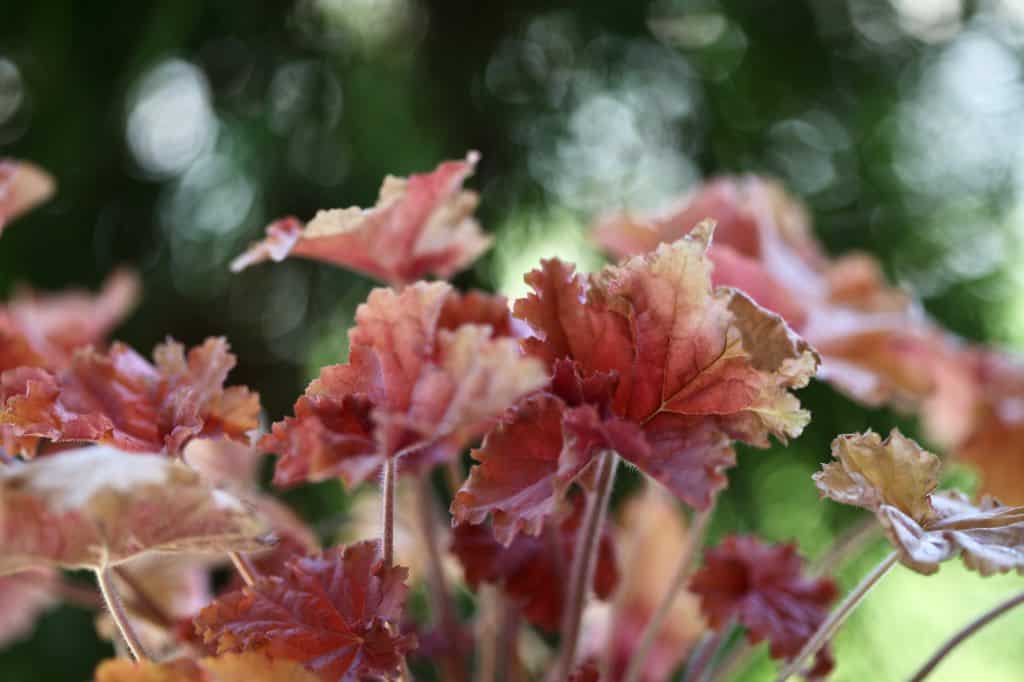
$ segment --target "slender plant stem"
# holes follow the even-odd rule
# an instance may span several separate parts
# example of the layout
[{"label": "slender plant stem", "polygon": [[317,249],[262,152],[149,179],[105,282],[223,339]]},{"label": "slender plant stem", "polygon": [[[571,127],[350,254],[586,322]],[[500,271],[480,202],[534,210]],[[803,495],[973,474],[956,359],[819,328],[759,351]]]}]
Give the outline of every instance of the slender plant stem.
[{"label": "slender plant stem", "polygon": [[382,484],[382,552],[383,564],[387,569],[394,565],[394,534],[395,512],[396,482],[397,474],[395,457],[387,457],[385,461]]},{"label": "slender plant stem", "polygon": [[694,569],[713,508],[713,507],[695,514],[686,546],[679,558],[679,562],[673,578],[648,622],[624,675],[624,682],[638,682],[647,659],[679,594],[683,591]]},{"label": "slender plant stem", "polygon": [[504,597],[503,593],[499,589],[497,602],[499,609],[500,625],[498,629],[499,636],[504,645],[499,650],[498,664],[500,669],[505,671],[504,682],[519,682],[521,675],[521,662],[519,656],[519,632],[521,624],[521,616],[518,608]]},{"label": "slender plant stem", "polygon": [[491,585],[483,584],[478,592],[477,623],[476,637],[479,643],[476,682],[497,682],[498,657],[499,643],[501,635],[498,621],[500,604],[498,588]]},{"label": "slender plant stem", "polygon": [[711,634],[706,635],[700,642],[692,654],[692,661],[687,667],[684,682],[702,682],[707,676],[709,666],[721,645],[725,635],[732,627],[731,623]]},{"label": "slender plant stem", "polygon": [[832,612],[829,616],[802,648],[799,654],[790,661],[777,678],[777,682],[783,682],[798,671],[803,661],[815,655],[832,637],[846,619],[855,609],[876,583],[895,565],[898,555],[895,551],[885,557],[846,597]]},{"label": "slender plant stem", "polygon": [[233,551],[228,553],[233,564],[239,574],[246,585],[250,586],[254,584],[259,577],[258,572],[253,564],[244,556],[238,552]]},{"label": "slender plant stem", "polygon": [[592,581],[603,527],[618,462],[618,455],[613,451],[604,451],[599,456],[597,463],[597,480],[594,490],[589,493],[584,517],[578,533],[571,569],[566,603],[562,621],[561,653],[556,668],[556,680],[562,681],[568,679],[574,663],[583,611]]},{"label": "slender plant stem", "polygon": [[445,652],[442,662],[445,672],[445,679],[455,682],[462,682],[466,679],[465,670],[457,650],[460,641],[459,624],[452,607],[452,599],[445,579],[437,528],[436,506],[429,477],[418,477],[416,483],[416,494],[420,529],[426,549],[427,559],[427,576],[430,587],[428,594],[432,612],[437,616],[441,632],[449,646]]},{"label": "slender plant stem", "polygon": [[149,656],[130,623],[127,613],[111,579],[112,574],[108,568],[96,569],[97,582],[107,607],[125,642],[136,660],[149,660]]},{"label": "slender plant stem", "polygon": [[1024,603],[1024,592],[1021,592],[1002,602],[975,619],[959,631],[939,648],[917,672],[909,682],[922,682],[945,658],[954,649],[967,639],[1003,614]]},{"label": "slender plant stem", "polygon": [[458,459],[453,459],[446,462],[444,466],[445,479],[451,495],[454,497],[465,481],[465,474],[463,470],[462,464]]},{"label": "slender plant stem", "polygon": [[137,614],[164,628],[168,628],[174,626],[174,620],[151,596],[133,574],[121,567],[116,567],[112,570],[118,578],[130,588],[133,597],[130,601],[130,607],[133,607]]},{"label": "slender plant stem", "polygon": [[725,682],[732,679],[748,666],[752,657],[756,650],[745,638],[735,646],[715,668],[710,677],[708,682]]},{"label": "slender plant stem", "polygon": [[842,533],[829,551],[811,566],[810,571],[811,575],[827,575],[838,569],[850,558],[859,554],[876,540],[882,537],[882,530],[874,515],[870,515]]}]

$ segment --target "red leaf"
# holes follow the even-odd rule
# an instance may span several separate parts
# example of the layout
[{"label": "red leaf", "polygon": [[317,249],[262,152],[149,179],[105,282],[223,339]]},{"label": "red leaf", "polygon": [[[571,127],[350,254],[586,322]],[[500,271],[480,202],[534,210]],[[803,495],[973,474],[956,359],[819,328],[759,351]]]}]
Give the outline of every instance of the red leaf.
[{"label": "red leaf", "polygon": [[291,255],[327,262],[359,271],[393,285],[403,285],[430,275],[444,279],[467,267],[489,246],[490,242],[472,216],[478,201],[476,193],[461,189],[463,182],[474,170],[480,154],[471,151],[464,161],[447,161],[430,173],[409,176],[408,180],[389,176],[382,185],[377,205],[369,209],[352,208],[321,211],[303,228],[299,221],[290,217],[271,224],[263,241],[256,243],[232,262],[232,270],[237,272],[253,264],[269,260],[280,261]]},{"label": "red leaf", "polygon": [[831,262],[813,237],[807,212],[775,182],[752,176],[712,180],[668,214],[647,218],[629,215],[608,216],[595,227],[595,238],[614,256],[652,251],[659,242],[670,242],[687,233],[699,220],[710,218],[717,222],[716,241],[708,255],[714,263],[714,283],[735,287],[748,294],[761,305],[779,314],[819,351],[822,357],[821,377],[861,402],[872,405],[891,403],[898,405],[917,404],[935,390],[937,379],[933,360],[943,342],[935,327],[922,316],[907,295],[887,283],[875,259],[864,254],[852,254]]},{"label": "red leaf", "polygon": [[10,159],[0,159],[0,231],[2,231],[6,223],[50,198],[55,190],[55,182],[52,176],[32,163]]},{"label": "red leaf", "polygon": [[350,332],[350,363],[326,367],[295,404],[295,416],[276,423],[259,447],[281,455],[274,480],[279,486],[339,476],[351,487],[372,476],[388,457],[401,457],[421,470],[453,456],[474,439],[515,400],[544,384],[543,370],[535,360],[523,357],[512,339],[495,337],[491,323],[508,328],[503,299],[488,300],[483,294],[457,295],[448,285],[417,283],[399,292],[377,288],[356,312],[356,325]]},{"label": "red leaf", "polygon": [[[817,355],[781,321],[734,290],[712,288],[706,250],[711,238],[711,225],[701,225],[690,235],[645,257],[638,257],[590,276],[577,275],[561,261],[546,261],[526,278],[535,292],[515,303],[515,314],[529,324],[536,335],[523,341],[524,349],[547,363],[552,373],[548,396],[513,410],[473,456],[479,461],[451,507],[457,521],[480,522],[489,511],[495,514],[495,532],[504,543],[520,530],[536,532],[562,492],[585,470],[596,452],[611,449],[669,488],[679,498],[696,507],[707,508],[726,482],[723,471],[734,463],[732,439],[767,447],[770,434],[782,440],[799,435],[809,417],[788,390],[804,386],[816,369]],[[531,420],[543,425],[527,437]]]},{"label": "red leaf", "polygon": [[[452,550],[463,566],[466,580],[475,590],[481,582],[498,584],[522,610],[525,617],[535,625],[553,631],[559,628],[568,582],[568,573],[575,551],[584,505],[577,503],[568,517],[559,523],[550,522],[538,537],[519,535],[507,547],[498,542],[485,525],[464,524],[456,526],[453,533]],[[594,590],[599,598],[606,599],[612,594],[619,580],[615,548],[610,528],[606,525],[602,533],[593,583]]]},{"label": "red leaf", "polygon": [[783,659],[795,656],[828,615],[829,606],[837,597],[837,587],[833,580],[826,578],[803,578],[803,562],[797,554],[795,545],[768,545],[751,536],[731,536],[706,554],[704,567],[691,579],[690,590],[700,597],[702,611],[712,627],[723,628],[734,618],[747,629],[748,639],[753,643],[769,640],[772,658]]},{"label": "red leaf", "polygon": [[180,453],[192,437],[220,437],[243,441],[258,424],[259,396],[243,387],[223,388],[223,383],[235,360],[224,339],[210,338],[201,346],[192,348],[186,357],[182,346],[170,340],[154,350],[155,366],[124,344],[115,343],[105,355],[87,348],[76,353],[69,367],[56,373],[24,367],[4,372],[0,379],[0,398],[4,402],[1,418],[17,437],[41,437],[56,441],[89,441],[108,444],[129,451]]},{"label": "red leaf", "polygon": [[60,579],[59,573],[51,568],[26,571],[7,576],[0,577],[0,604],[4,605],[0,611],[0,647],[5,647],[10,643],[29,635],[33,629],[38,616],[57,601],[56,593]]},{"label": "red leaf", "polygon": [[381,566],[378,541],[367,541],[330,550],[317,557],[302,558],[289,562],[285,575],[264,577],[251,587],[225,595],[203,610],[196,619],[196,627],[207,643],[216,643],[219,653],[259,650],[273,658],[297,661],[326,680],[337,682],[343,680],[391,679],[397,675],[403,656],[416,645],[413,639],[399,634],[397,629],[407,593],[405,568]]}]

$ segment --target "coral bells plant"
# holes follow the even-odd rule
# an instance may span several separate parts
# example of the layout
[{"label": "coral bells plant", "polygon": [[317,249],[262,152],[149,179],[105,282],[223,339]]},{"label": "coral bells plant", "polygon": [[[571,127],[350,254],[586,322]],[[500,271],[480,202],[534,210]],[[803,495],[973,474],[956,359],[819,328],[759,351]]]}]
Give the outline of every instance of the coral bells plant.
[{"label": "coral bells plant", "polygon": [[[226,382],[237,360],[222,337],[188,349],[169,338],[147,357],[107,336],[139,299],[139,281],[126,270],[113,274],[98,294],[17,292],[0,311],[0,642],[24,636],[41,612],[63,599],[98,611],[97,628],[121,654],[97,666],[96,682],[279,682],[384,680],[641,682],[733,680],[758,646],[778,662],[778,678],[826,679],[841,656],[829,644],[848,615],[896,562],[927,577],[956,556],[981,577],[1024,569],[1024,514],[1020,454],[1024,436],[1011,405],[1024,398],[1024,366],[995,349],[978,348],[943,331],[864,254],[828,258],[812,235],[808,214],[775,183],[755,177],[714,179],[664,216],[603,216],[592,234],[618,261],[592,273],[558,259],[543,260],[524,277],[531,292],[515,301],[482,291],[460,291],[444,280],[471,266],[491,242],[473,216],[479,197],[463,186],[481,158],[475,152],[423,174],[384,180],[376,206],[321,211],[308,223],[285,217],[230,265],[234,271],[295,256],[346,267],[382,281],[356,310],[346,356],[323,368],[284,417],[264,430],[258,393]],[[812,419],[796,393],[816,375],[859,402],[916,411],[933,439],[978,468],[988,493],[976,500],[956,490],[938,490],[942,460],[896,430],[885,440],[861,424],[835,439],[831,458],[810,481],[825,498],[868,511],[861,533],[885,535],[894,550],[845,596],[827,571],[858,546],[840,543],[823,561],[808,565],[796,545],[733,533],[709,542],[708,530],[742,446],[784,448]],[[283,490],[332,479],[378,508],[370,522],[353,512],[339,544],[325,543],[258,480],[263,455],[274,455],[272,486]],[[0,163],[0,226],[50,195],[53,180],[29,163]],[[1018,594],[972,623],[923,664],[915,679],[924,679],[956,645],[1024,599]],[[626,465],[636,471],[627,485],[615,481]],[[89,584],[66,572],[91,571]]]}]

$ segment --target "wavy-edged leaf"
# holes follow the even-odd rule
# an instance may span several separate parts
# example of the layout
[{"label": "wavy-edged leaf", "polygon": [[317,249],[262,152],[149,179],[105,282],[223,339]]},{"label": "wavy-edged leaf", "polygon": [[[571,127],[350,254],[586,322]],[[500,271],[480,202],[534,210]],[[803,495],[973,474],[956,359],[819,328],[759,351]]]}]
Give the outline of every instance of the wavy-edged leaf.
[{"label": "wavy-edged leaf", "polygon": [[106,446],[91,446],[0,469],[0,575],[43,565],[94,569],[123,563],[147,552],[206,552],[219,553],[260,549],[268,544],[267,524],[230,494],[212,488],[187,466],[158,455],[138,454],[130,456]]},{"label": "wavy-edged leaf", "polygon": [[220,652],[261,651],[272,658],[300,662],[325,680],[340,681],[344,680],[391,679],[397,676],[404,655],[415,646],[414,640],[397,632],[407,592],[405,567],[384,567],[380,561],[379,541],[366,541],[329,550],[318,556],[297,559],[289,563],[285,574],[265,577],[250,586],[224,596],[203,610],[196,619],[197,631]]},{"label": "wavy-edged leaf", "polygon": [[822,471],[814,475],[815,482],[822,494],[842,503],[864,507],[874,512],[898,552],[903,564],[922,574],[933,574],[940,563],[960,555],[968,568],[986,576],[1015,570],[1024,574],[1024,507],[1008,507],[987,496],[974,503],[957,491],[936,491],[939,459],[895,430],[884,440],[872,432],[840,436],[833,442],[833,455],[838,461],[825,464]]},{"label": "wavy-edged leaf", "polygon": [[[18,437],[45,438],[54,441],[88,441],[112,445],[123,450],[179,454],[190,439],[199,437],[247,440],[247,432],[258,426],[259,396],[243,386],[223,388],[224,380],[236,361],[223,338],[211,338],[185,354],[183,346],[171,340],[155,348],[153,365],[127,346],[115,342],[106,354],[89,349],[77,351],[68,367],[55,373],[37,368],[23,367],[5,372],[0,377],[0,398],[4,402],[0,420]],[[22,454],[33,454],[28,447]]]},{"label": "wavy-edged leaf", "polygon": [[504,540],[519,529],[534,532],[556,503],[542,496],[561,493],[601,450],[613,450],[694,507],[707,508],[726,482],[723,470],[734,463],[732,439],[767,447],[771,435],[783,441],[799,435],[810,416],[789,391],[805,386],[817,368],[817,354],[779,318],[732,289],[712,287],[707,252],[714,226],[705,222],[681,240],[592,275],[577,275],[572,267],[553,259],[525,277],[534,292],[515,303],[514,314],[531,326],[534,335],[522,341],[526,351],[546,362],[553,376],[548,392],[562,402],[561,434],[554,426],[557,403],[547,402],[543,432],[512,456],[518,434],[529,426],[514,413],[475,456],[480,462],[452,506],[457,520],[479,521],[488,511],[496,514],[496,531]]},{"label": "wavy-edged leaf", "polygon": [[49,199],[53,195],[56,185],[54,177],[31,162],[12,159],[0,159],[0,233],[9,221]]},{"label": "wavy-edged leaf", "polygon": [[746,628],[750,642],[770,641],[772,658],[788,659],[796,655],[824,621],[838,592],[835,582],[828,578],[808,578],[803,575],[803,562],[797,553],[795,545],[768,545],[751,536],[731,536],[706,553],[704,566],[691,578],[690,590],[700,598],[701,608],[711,627],[718,629],[725,627],[734,619]]},{"label": "wavy-edged leaf", "polygon": [[269,260],[279,261],[289,256],[300,256],[353,269],[393,285],[403,285],[430,275],[445,279],[467,267],[489,247],[490,241],[473,217],[478,201],[476,193],[462,189],[463,182],[473,173],[480,154],[471,151],[464,161],[446,161],[430,173],[413,175],[406,179],[388,176],[383,183],[376,206],[369,209],[351,208],[320,211],[304,228],[296,218],[286,218],[269,225],[265,240],[256,243],[231,263],[232,270],[237,272],[253,264]]},{"label": "wavy-edged leaf", "polygon": [[482,294],[458,295],[445,283],[416,283],[397,293],[389,289],[376,289],[356,312],[356,325],[350,332],[350,362],[326,367],[296,403],[294,416],[277,423],[259,445],[264,450],[281,454],[274,480],[279,486],[340,476],[351,487],[371,477],[388,457],[403,457],[408,465],[423,469],[452,457],[484,431],[490,422],[518,399],[543,385],[544,370],[536,360],[522,356],[514,339],[495,336],[495,327],[507,319],[497,313],[504,301],[486,301]]},{"label": "wavy-edged leaf", "polygon": [[[507,547],[499,542],[485,524],[460,524],[453,530],[452,551],[462,564],[466,581],[475,589],[483,582],[500,585],[508,597],[522,609],[523,614],[531,623],[548,630],[558,630],[568,587],[568,574],[577,545],[580,524],[584,507],[577,499],[570,512],[561,522],[551,519],[538,536],[518,535]],[[605,525],[600,541],[592,586],[599,599],[608,599],[619,580],[614,540],[611,528]]]}]

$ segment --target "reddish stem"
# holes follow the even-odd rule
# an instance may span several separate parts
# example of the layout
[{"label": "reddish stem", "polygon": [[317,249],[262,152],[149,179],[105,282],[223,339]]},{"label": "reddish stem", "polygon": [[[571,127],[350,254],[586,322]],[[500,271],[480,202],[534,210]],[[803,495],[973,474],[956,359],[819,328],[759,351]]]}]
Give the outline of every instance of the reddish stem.
[{"label": "reddish stem", "polygon": [[396,480],[397,476],[395,457],[386,457],[384,466],[382,484],[382,556],[384,568],[391,568],[394,563],[394,535],[395,513]]},{"label": "reddish stem", "polygon": [[600,543],[600,537],[607,511],[618,462],[618,455],[612,451],[603,451],[597,462],[597,481],[594,489],[588,496],[586,511],[577,537],[576,548],[572,563],[567,602],[563,613],[561,646],[562,650],[556,669],[556,680],[567,680],[572,671],[577,647],[582,616],[593,577]]},{"label": "reddish stem", "polygon": [[236,551],[228,552],[228,554],[234,566],[246,585],[250,586],[254,584],[260,576],[258,571],[248,558]]}]

